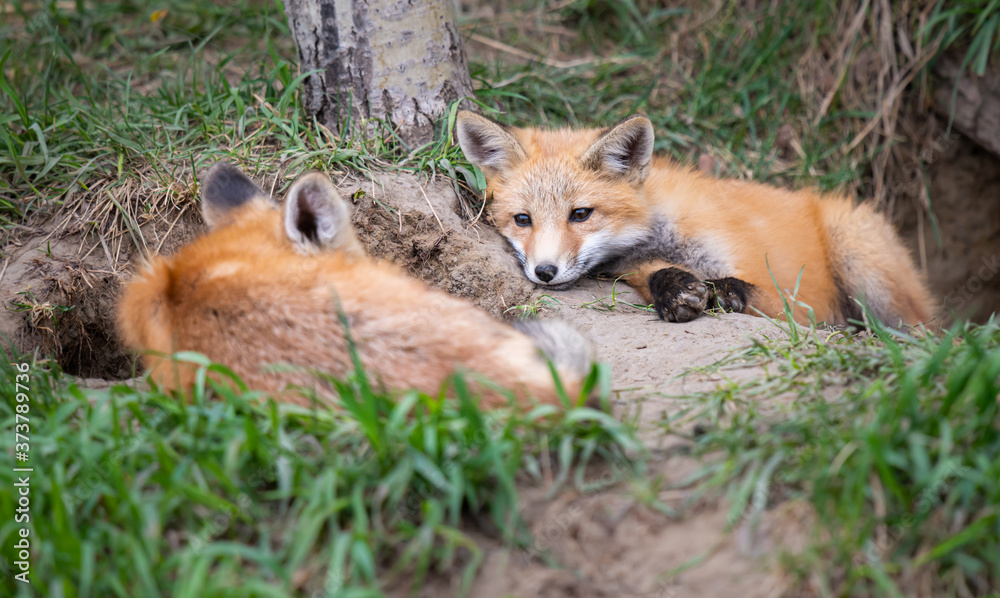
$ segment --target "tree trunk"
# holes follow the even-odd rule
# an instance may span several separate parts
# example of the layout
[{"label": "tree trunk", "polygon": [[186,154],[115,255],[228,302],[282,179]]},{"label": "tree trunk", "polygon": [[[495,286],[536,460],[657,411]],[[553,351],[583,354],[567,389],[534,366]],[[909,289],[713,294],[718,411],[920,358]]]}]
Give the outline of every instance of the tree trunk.
[{"label": "tree trunk", "polygon": [[307,111],[332,130],[344,134],[368,125],[367,119],[384,119],[408,145],[414,146],[432,140],[435,123],[453,101],[474,94],[462,43],[455,20],[453,0],[285,0],[285,9],[299,54],[301,71],[322,70],[304,80],[302,94]]}]

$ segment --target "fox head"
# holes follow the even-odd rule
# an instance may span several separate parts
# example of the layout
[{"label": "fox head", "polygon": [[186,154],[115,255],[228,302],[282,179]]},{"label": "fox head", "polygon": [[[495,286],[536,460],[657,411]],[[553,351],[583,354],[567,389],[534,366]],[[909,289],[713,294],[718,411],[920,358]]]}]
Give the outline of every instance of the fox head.
[{"label": "fox head", "polygon": [[650,171],[654,137],[652,124],[645,116],[635,115],[607,129],[559,129],[511,128],[469,111],[458,113],[456,132],[459,143],[466,157],[484,173],[487,181],[487,199],[491,198],[490,213],[499,230],[510,242],[529,280],[544,287],[563,288],[638,241],[648,230],[649,213],[644,194],[644,184]]},{"label": "fox head", "polygon": [[[258,345],[241,347],[237,355],[227,343],[232,334],[229,325],[249,313],[250,294],[280,274],[291,280],[305,279],[316,255],[335,256],[354,261],[366,259],[364,250],[351,225],[349,205],[340,197],[330,179],[319,173],[304,174],[292,185],[282,208],[238,169],[221,161],[208,170],[201,182],[202,214],[211,231],[169,257],[152,257],[125,288],[118,307],[119,328],[126,345],[149,353],[144,359],[160,385],[182,386],[192,379],[195,367],[173,363],[167,356],[177,350],[200,350],[218,360],[244,363],[283,341],[260,337]],[[275,304],[288,304],[308,293],[289,287],[273,298]],[[261,357],[260,362],[274,361]],[[255,373],[257,368],[244,368]]]},{"label": "fox head", "polygon": [[[214,231],[234,225],[261,230],[268,240],[267,246],[273,245],[305,255],[322,252],[339,251],[355,255],[364,255],[364,250],[352,227],[349,206],[340,196],[329,178],[319,172],[310,172],[299,177],[290,189],[279,217],[279,206],[239,169],[225,162],[217,162],[206,172],[201,183],[202,215],[209,228]],[[258,215],[282,225],[277,230],[267,226],[246,225]],[[218,239],[226,238],[217,234]],[[245,249],[244,243],[238,248]]]}]

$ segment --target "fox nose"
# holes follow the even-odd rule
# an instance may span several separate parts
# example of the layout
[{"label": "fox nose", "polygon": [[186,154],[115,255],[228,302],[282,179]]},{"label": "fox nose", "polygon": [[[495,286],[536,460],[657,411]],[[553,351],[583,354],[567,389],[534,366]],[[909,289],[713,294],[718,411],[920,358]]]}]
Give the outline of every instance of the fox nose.
[{"label": "fox nose", "polygon": [[538,279],[544,282],[548,282],[554,279],[559,269],[555,265],[549,264],[542,264],[535,267],[535,273]]}]

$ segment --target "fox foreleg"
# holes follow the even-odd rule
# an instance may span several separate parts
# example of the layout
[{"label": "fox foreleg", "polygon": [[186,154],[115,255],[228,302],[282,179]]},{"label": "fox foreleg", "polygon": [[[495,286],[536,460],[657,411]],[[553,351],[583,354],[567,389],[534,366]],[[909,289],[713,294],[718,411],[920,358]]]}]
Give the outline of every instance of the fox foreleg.
[{"label": "fox foreleg", "polygon": [[719,308],[725,311],[744,312],[748,306],[754,286],[734,277],[704,280],[686,268],[661,260],[655,260],[636,266],[623,275],[622,279],[639,293],[646,302],[653,305],[657,313],[662,319],[672,322],[687,322],[700,316],[706,309]]}]

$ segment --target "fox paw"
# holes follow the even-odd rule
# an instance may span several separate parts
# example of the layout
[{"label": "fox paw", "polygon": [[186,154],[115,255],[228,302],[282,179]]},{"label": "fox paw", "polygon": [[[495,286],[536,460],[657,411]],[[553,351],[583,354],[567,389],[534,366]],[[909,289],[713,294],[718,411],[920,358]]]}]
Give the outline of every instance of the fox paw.
[{"label": "fox paw", "polygon": [[754,286],[739,279],[728,277],[724,278],[706,281],[710,289],[709,305],[720,308],[724,311],[742,313],[749,304],[749,296]]},{"label": "fox paw", "polygon": [[706,308],[711,294],[707,285],[689,272],[673,267],[657,270],[649,278],[649,287],[654,300],[654,307],[661,318],[671,322],[687,322],[699,316]]}]

